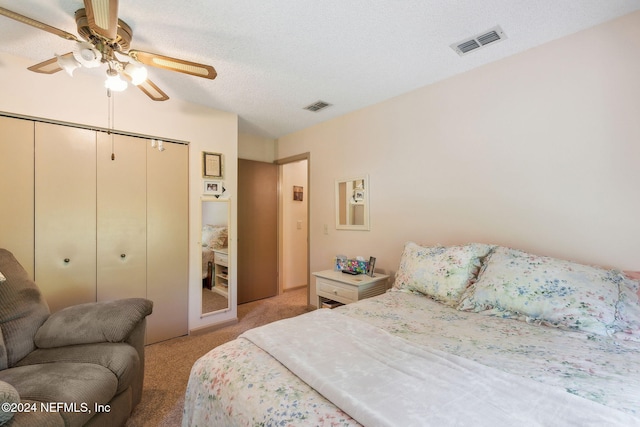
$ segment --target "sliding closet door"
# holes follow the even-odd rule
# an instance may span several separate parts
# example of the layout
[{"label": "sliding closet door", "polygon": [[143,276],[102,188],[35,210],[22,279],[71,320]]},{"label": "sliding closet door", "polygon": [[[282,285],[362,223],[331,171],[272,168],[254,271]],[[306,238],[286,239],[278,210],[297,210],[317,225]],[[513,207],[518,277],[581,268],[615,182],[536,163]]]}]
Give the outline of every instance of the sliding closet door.
[{"label": "sliding closet door", "polygon": [[[146,297],[146,146],[148,141],[143,139],[97,132],[97,272],[97,300],[102,301],[123,298]],[[111,158],[113,152],[115,157]]]},{"label": "sliding closet door", "polygon": [[95,131],[42,123],[35,123],[35,279],[52,312],[71,305],[96,301],[96,156]]},{"label": "sliding closet door", "polygon": [[180,144],[164,142],[165,151],[161,151],[148,145],[147,152],[147,297],[154,302],[153,314],[148,318],[147,331],[147,344],[187,334],[188,330],[188,146]]},{"label": "sliding closet door", "polygon": [[0,195],[2,200],[0,206],[0,247],[11,251],[32,278],[34,277],[34,238],[33,225],[34,215],[33,211],[34,179],[34,167],[33,163],[34,147],[33,141],[34,123],[26,120],[4,117],[0,117]]}]

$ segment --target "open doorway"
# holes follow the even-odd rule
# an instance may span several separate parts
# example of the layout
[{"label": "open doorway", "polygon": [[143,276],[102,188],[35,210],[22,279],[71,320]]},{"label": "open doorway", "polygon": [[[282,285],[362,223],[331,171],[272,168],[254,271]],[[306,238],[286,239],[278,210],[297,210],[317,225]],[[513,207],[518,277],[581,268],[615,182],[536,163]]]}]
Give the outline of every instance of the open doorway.
[{"label": "open doorway", "polygon": [[279,293],[306,288],[307,298],[309,304],[309,202],[310,198],[309,185],[309,153],[276,161],[279,166],[279,234]]}]

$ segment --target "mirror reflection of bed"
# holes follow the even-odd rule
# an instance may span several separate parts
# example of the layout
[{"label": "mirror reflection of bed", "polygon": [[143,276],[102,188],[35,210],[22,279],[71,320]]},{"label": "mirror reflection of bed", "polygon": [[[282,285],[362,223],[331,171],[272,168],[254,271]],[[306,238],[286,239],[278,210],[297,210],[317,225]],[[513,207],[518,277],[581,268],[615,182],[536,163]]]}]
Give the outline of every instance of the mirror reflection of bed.
[{"label": "mirror reflection of bed", "polygon": [[202,199],[202,237],[201,241],[202,251],[202,301],[201,314],[204,315],[223,310],[229,309],[229,301],[228,296],[229,292],[228,269],[229,265],[228,250],[229,205],[228,200],[210,199]]}]

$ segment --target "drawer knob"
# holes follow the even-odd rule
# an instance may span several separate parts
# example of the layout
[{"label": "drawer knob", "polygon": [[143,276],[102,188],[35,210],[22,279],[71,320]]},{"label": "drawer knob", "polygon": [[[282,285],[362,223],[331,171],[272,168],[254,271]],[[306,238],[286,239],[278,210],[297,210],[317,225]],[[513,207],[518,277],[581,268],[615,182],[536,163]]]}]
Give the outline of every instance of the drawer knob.
[{"label": "drawer knob", "polygon": [[65,258],[64,261],[65,263],[69,263],[70,261],[70,259],[69,258]]},{"label": "drawer knob", "polygon": [[124,254],[122,254],[119,256],[123,259],[126,258],[126,254],[122,253]]}]

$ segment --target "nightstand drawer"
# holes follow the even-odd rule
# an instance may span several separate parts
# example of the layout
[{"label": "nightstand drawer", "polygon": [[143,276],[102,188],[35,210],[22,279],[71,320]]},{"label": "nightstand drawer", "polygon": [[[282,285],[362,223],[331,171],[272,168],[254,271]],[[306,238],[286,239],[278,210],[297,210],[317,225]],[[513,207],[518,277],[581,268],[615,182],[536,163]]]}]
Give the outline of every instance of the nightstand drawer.
[{"label": "nightstand drawer", "polygon": [[321,278],[316,279],[317,294],[329,298],[337,299],[341,302],[347,303],[357,301],[358,292],[357,289],[352,286],[347,287],[335,282],[325,280]]},{"label": "nightstand drawer", "polygon": [[228,266],[228,255],[223,253],[218,252],[214,252],[214,263],[226,266]]}]

